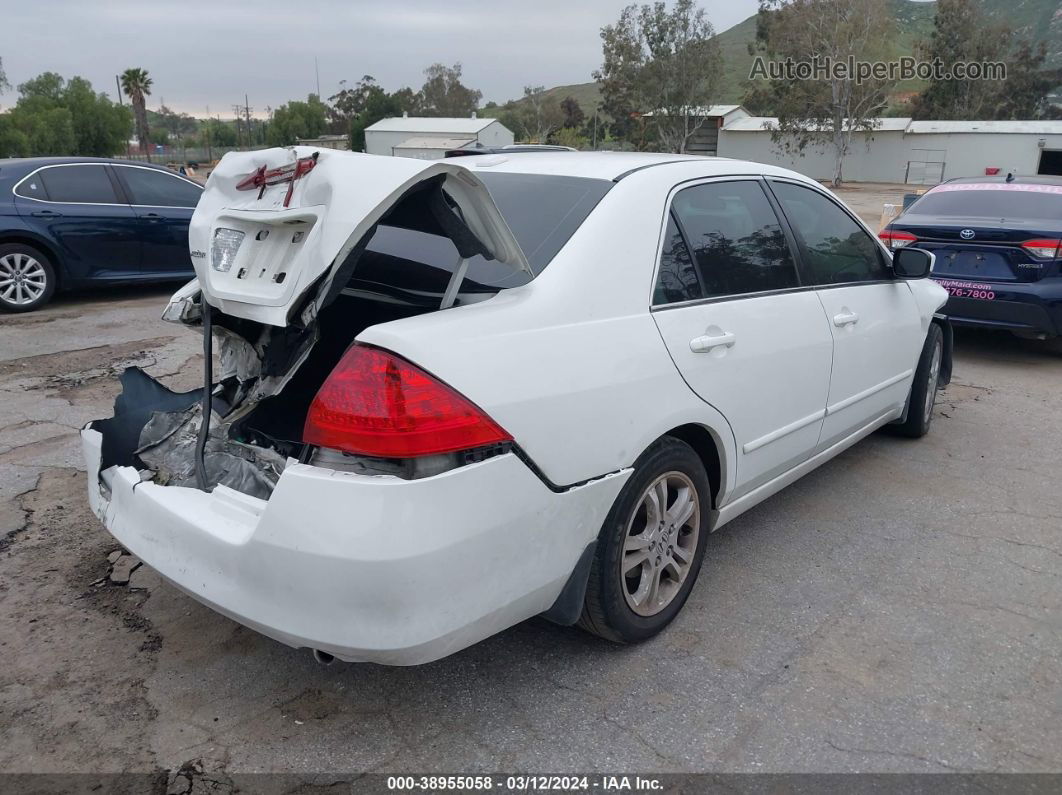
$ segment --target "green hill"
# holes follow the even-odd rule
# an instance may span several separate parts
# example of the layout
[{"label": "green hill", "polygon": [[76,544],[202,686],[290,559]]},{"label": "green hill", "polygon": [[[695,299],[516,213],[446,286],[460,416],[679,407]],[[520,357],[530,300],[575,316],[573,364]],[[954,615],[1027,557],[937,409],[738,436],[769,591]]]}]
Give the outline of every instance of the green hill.
[{"label": "green hill", "polygon": [[[988,16],[1006,22],[1018,35],[1027,36],[1047,43],[1050,64],[1062,66],[1062,8],[1057,0],[980,0]],[[718,103],[738,103],[745,94],[745,86],[753,59],[747,46],[755,40],[756,18],[752,16],[716,36],[724,62],[724,69],[718,99]],[[913,54],[915,42],[931,33],[936,3],[907,0],[890,0],[897,29],[893,57]],[[560,100],[572,95],[587,114],[591,114],[600,101],[600,88],[596,82],[551,87],[546,93]],[[900,86],[901,90],[918,88],[913,86]]]}]

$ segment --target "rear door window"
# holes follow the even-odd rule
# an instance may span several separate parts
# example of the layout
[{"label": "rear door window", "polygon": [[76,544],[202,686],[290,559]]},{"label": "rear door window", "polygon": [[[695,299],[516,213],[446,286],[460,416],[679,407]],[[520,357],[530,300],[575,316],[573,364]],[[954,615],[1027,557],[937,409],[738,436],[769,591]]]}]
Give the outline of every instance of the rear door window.
[{"label": "rear door window", "polygon": [[790,183],[772,182],[772,187],[793,230],[814,283],[818,285],[843,284],[892,279],[892,273],[878,244],[845,210],[816,190]]},{"label": "rear door window", "polygon": [[673,213],[669,213],[653,301],[655,305],[674,303],[703,298],[705,294],[688,248],[680,231]]},{"label": "rear door window", "polygon": [[[672,214],[685,239],[703,297],[713,298],[792,288],[799,284],[793,256],[779,221],[758,181],[735,181],[703,184],[682,190],[676,194],[672,204]],[[670,271],[683,269],[677,259]],[[662,281],[658,287],[667,290]]]},{"label": "rear door window", "polygon": [[50,201],[65,203],[123,204],[118,197],[104,166],[99,164],[78,164],[66,166],[55,166],[43,169],[36,176],[42,180]]},{"label": "rear door window", "polygon": [[152,169],[134,167],[120,166],[115,168],[128,193],[132,204],[144,206],[195,208],[203,189],[182,178]]},{"label": "rear door window", "polygon": [[29,176],[18,184],[14,191],[16,195],[28,198],[40,200],[47,200],[48,198],[40,172],[38,172]]}]

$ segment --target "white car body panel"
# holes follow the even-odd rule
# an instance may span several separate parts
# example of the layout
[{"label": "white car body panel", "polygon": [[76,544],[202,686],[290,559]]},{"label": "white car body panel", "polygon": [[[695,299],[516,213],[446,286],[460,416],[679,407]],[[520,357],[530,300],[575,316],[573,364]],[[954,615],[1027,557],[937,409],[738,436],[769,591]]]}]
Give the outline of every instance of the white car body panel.
[{"label": "white car body panel", "polygon": [[826,289],[815,291],[830,322],[834,343],[834,363],[822,435],[822,445],[828,446],[864,425],[868,416],[875,416],[890,409],[902,411],[913,377],[927,329],[908,284],[899,281]]},{"label": "white car body panel", "polygon": [[[289,150],[226,160],[213,197],[193,218],[192,248],[208,252],[213,228],[250,212],[275,220],[298,213],[316,218],[303,252],[312,261],[283,292],[258,297],[244,287],[232,288],[203,261],[195,264],[206,300],[225,313],[282,326],[296,302],[410,185],[441,174],[467,189],[462,207],[502,260],[519,269],[527,264],[476,173],[489,170],[619,179],[545,269],[529,282],[480,301],[367,327],[356,340],[396,352],[466,396],[516,439],[519,450],[418,480],[344,472],[291,462],[267,501],[218,486],[212,493],[145,482],[133,467],[116,465],[100,473],[100,432],[82,431],[92,508],[119,541],[196,599],[286,644],[319,649],[344,659],[408,665],[437,659],[547,609],[557,600],[643,451],[672,429],[693,425],[708,432],[719,458],[719,481],[713,499],[712,528],[720,526],[901,414],[928,325],[948,293],[931,281],[811,289],[652,311],[651,297],[670,195],[682,184],[719,176],[777,176],[817,186],[798,174],[765,165],[690,156],[546,154],[460,158],[443,163],[336,153],[335,169],[353,180],[313,180],[332,154],[296,184],[291,208],[249,209],[230,188],[259,162],[273,165]],[[734,334],[735,344],[720,351],[693,354],[688,343],[713,329]],[[856,328],[835,328],[828,318],[846,308],[861,314]],[[287,189],[282,185],[266,191],[275,206]]]},{"label": "white car body panel", "polygon": [[315,648],[345,660],[414,665],[440,658],[548,609],[558,596],[584,548],[596,537],[605,515],[629,474],[627,470],[558,494],[549,490],[512,454],[415,481],[344,473],[306,465],[289,465],[267,503],[220,486],[210,493],[143,482],[132,466],[108,469],[109,497],[98,488],[101,434],[88,428],[82,432],[91,506],[118,541],[191,596],[224,614],[290,646]]},{"label": "white car body panel", "polygon": [[[727,419],[735,437],[737,491],[746,492],[802,462],[819,441],[830,380],[833,343],[820,303],[813,292],[761,296],[654,310],[653,317],[676,365],[691,388]],[[732,334],[711,351],[693,352],[690,342],[703,336],[718,337]]]}]

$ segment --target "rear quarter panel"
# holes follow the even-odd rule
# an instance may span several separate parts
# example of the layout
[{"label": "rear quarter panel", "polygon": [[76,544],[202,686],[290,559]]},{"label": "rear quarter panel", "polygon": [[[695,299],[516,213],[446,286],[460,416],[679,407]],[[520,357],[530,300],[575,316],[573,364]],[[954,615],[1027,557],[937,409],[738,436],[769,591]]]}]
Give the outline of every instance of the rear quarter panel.
[{"label": "rear quarter panel", "polygon": [[724,459],[724,493],[731,488],[734,439],[726,420],[690,390],[673,364],[648,311],[667,194],[677,180],[701,175],[694,165],[687,163],[648,168],[618,183],[545,270],[527,286],[505,291],[486,302],[370,327],[357,339],[398,352],[447,382],[481,406],[508,431],[555,485],[570,485],[630,466],[655,439],[675,426],[694,422],[710,429]]}]

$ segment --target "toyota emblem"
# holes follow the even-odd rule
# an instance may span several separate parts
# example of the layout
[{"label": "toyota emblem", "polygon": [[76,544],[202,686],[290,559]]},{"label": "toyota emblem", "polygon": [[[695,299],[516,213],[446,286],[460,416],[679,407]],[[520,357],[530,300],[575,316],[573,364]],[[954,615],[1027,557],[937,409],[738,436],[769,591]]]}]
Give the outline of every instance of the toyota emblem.
[{"label": "toyota emblem", "polygon": [[960,237],[965,240],[970,240],[974,238],[975,234],[974,230],[970,229],[963,229],[960,233]]}]

